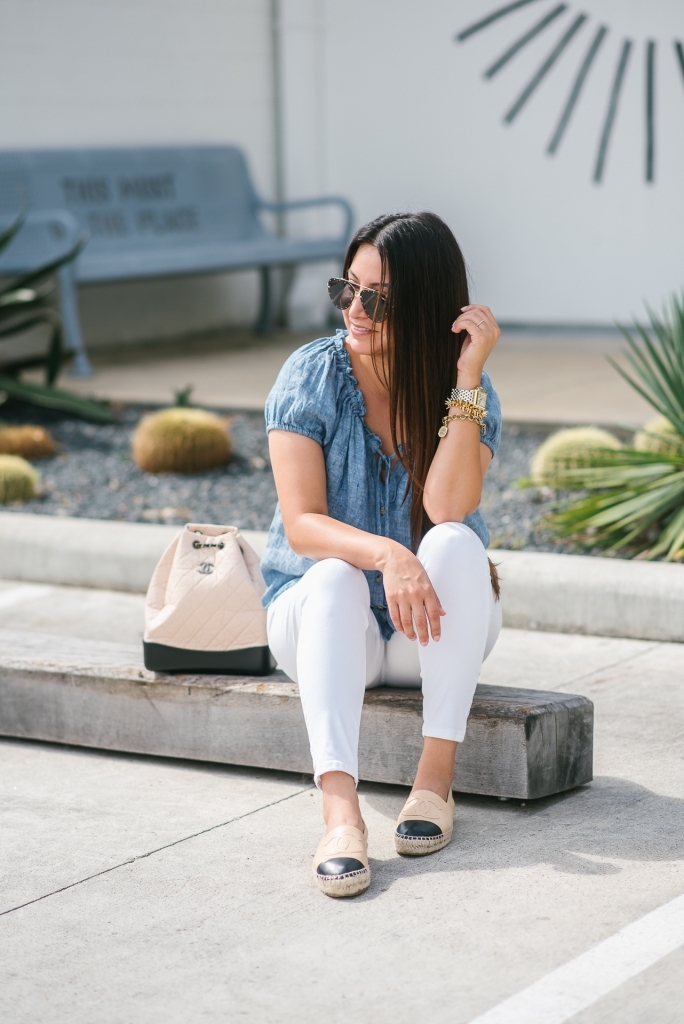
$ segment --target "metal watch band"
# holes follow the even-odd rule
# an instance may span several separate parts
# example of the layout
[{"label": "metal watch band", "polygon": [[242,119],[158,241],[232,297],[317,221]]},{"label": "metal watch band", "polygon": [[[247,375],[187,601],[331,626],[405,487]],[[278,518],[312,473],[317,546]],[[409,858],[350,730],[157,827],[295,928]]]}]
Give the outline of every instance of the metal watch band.
[{"label": "metal watch band", "polygon": [[488,395],[483,388],[479,387],[474,389],[465,389],[455,388],[452,390],[449,402],[456,402],[474,405],[479,408],[485,409]]}]

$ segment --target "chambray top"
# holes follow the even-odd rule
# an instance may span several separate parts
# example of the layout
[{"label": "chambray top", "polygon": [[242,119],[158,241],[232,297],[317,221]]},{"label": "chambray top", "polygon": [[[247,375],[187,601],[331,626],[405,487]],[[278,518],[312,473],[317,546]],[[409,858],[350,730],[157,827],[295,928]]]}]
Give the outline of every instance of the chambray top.
[{"label": "chambray top", "polygon": [[[311,438],[322,446],[326,467],[328,512],[331,517],[367,532],[391,538],[412,550],[410,523],[410,490],[406,494],[407,472],[397,459],[382,453],[380,439],[365,423],[365,402],[353,375],[349,356],[345,347],[346,331],[338,331],[336,336],[316,340],[295,351],[284,364],[266,403],[265,414],[267,432],[276,429],[294,432]],[[288,544],[278,505],[269,532],[261,567],[267,587],[262,604],[266,609],[276,597],[299,580],[315,561],[296,554]],[[487,374],[482,374],[482,386],[488,393],[484,435],[480,438],[494,453],[498,447],[501,431],[501,411],[498,397]],[[369,586],[371,605],[384,639],[388,640],[395,631],[388,613],[381,572],[364,571]],[[463,520],[487,547],[490,534],[479,510]],[[451,388],[445,385],[445,396]]]}]

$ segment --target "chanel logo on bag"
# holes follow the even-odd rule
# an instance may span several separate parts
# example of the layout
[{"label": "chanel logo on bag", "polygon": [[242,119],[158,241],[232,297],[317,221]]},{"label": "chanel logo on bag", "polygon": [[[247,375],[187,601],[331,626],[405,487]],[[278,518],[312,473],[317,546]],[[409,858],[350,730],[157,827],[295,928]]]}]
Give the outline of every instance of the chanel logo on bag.
[{"label": "chanel logo on bag", "polygon": [[206,562],[202,562],[198,568],[198,572],[205,575],[213,573],[214,569],[214,566]]},{"label": "chanel logo on bag", "polygon": [[195,540],[192,545],[194,549],[207,548],[215,547],[219,549],[223,549],[225,545],[223,541],[216,542],[214,541],[203,541]]}]

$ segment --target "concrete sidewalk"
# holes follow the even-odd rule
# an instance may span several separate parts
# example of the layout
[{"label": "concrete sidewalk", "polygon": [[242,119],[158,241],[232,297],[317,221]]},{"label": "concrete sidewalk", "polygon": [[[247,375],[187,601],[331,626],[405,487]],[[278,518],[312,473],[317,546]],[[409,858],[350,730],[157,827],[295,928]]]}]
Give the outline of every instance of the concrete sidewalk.
[{"label": "concrete sidewalk", "polygon": [[[161,759],[107,754],[29,742],[0,741],[3,868],[0,926],[3,957],[0,1015],[10,1023],[144,1024],[251,1019],[261,1022],[388,1022],[426,1014],[438,1024],[467,1024],[480,1014],[684,891],[684,645],[506,630],[483,670],[482,681],[583,693],[596,707],[595,782],[563,797],[523,804],[460,796],[454,842],[433,858],[400,859],[392,848],[392,825],[407,793],[400,787],[362,784],[361,799],[370,834],[372,889],[354,902],[334,902],[316,892],[310,878],[310,858],[321,835],[320,798],[308,778]],[[26,596],[2,607],[3,626],[59,635],[138,642],[143,596],[53,587],[49,602],[34,584],[4,584],[0,596],[27,587]],[[573,1024],[680,1024],[682,946],[572,1017]]]},{"label": "concrete sidewalk", "polygon": [[[95,377],[83,381],[64,376],[59,384],[76,392],[123,402],[172,403],[174,391],[193,384],[193,400],[210,406],[261,409],[283,362],[297,347],[317,335],[280,333],[269,340],[258,339],[246,332],[235,331],[177,341],[92,352]],[[607,362],[607,355],[623,363],[620,354],[625,344],[617,334],[543,334],[505,331],[486,366],[501,398],[504,417],[510,421],[557,423],[589,423],[637,426],[654,416],[654,412]]]}]

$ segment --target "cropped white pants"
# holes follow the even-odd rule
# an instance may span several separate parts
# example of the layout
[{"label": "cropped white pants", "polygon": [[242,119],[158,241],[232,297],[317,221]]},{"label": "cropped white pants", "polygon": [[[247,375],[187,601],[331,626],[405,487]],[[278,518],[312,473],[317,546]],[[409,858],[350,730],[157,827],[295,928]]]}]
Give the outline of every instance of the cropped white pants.
[{"label": "cropped white pants", "polygon": [[281,594],[268,608],[268,636],[270,648],[284,672],[298,684],[310,743],[316,785],[325,772],[342,770],[358,780],[358,749],[360,722],[365,689],[385,683],[394,686],[421,686],[423,691],[423,735],[462,742],[481,665],[495,644],[501,625],[501,605],[493,595],[486,552],[476,533],[462,523],[446,523],[434,527],[424,536],[417,553],[446,613],[441,620],[441,639],[424,647],[397,632],[385,643],[370,607],[369,589],[362,571],[337,558],[323,559],[311,567],[297,583]]}]

